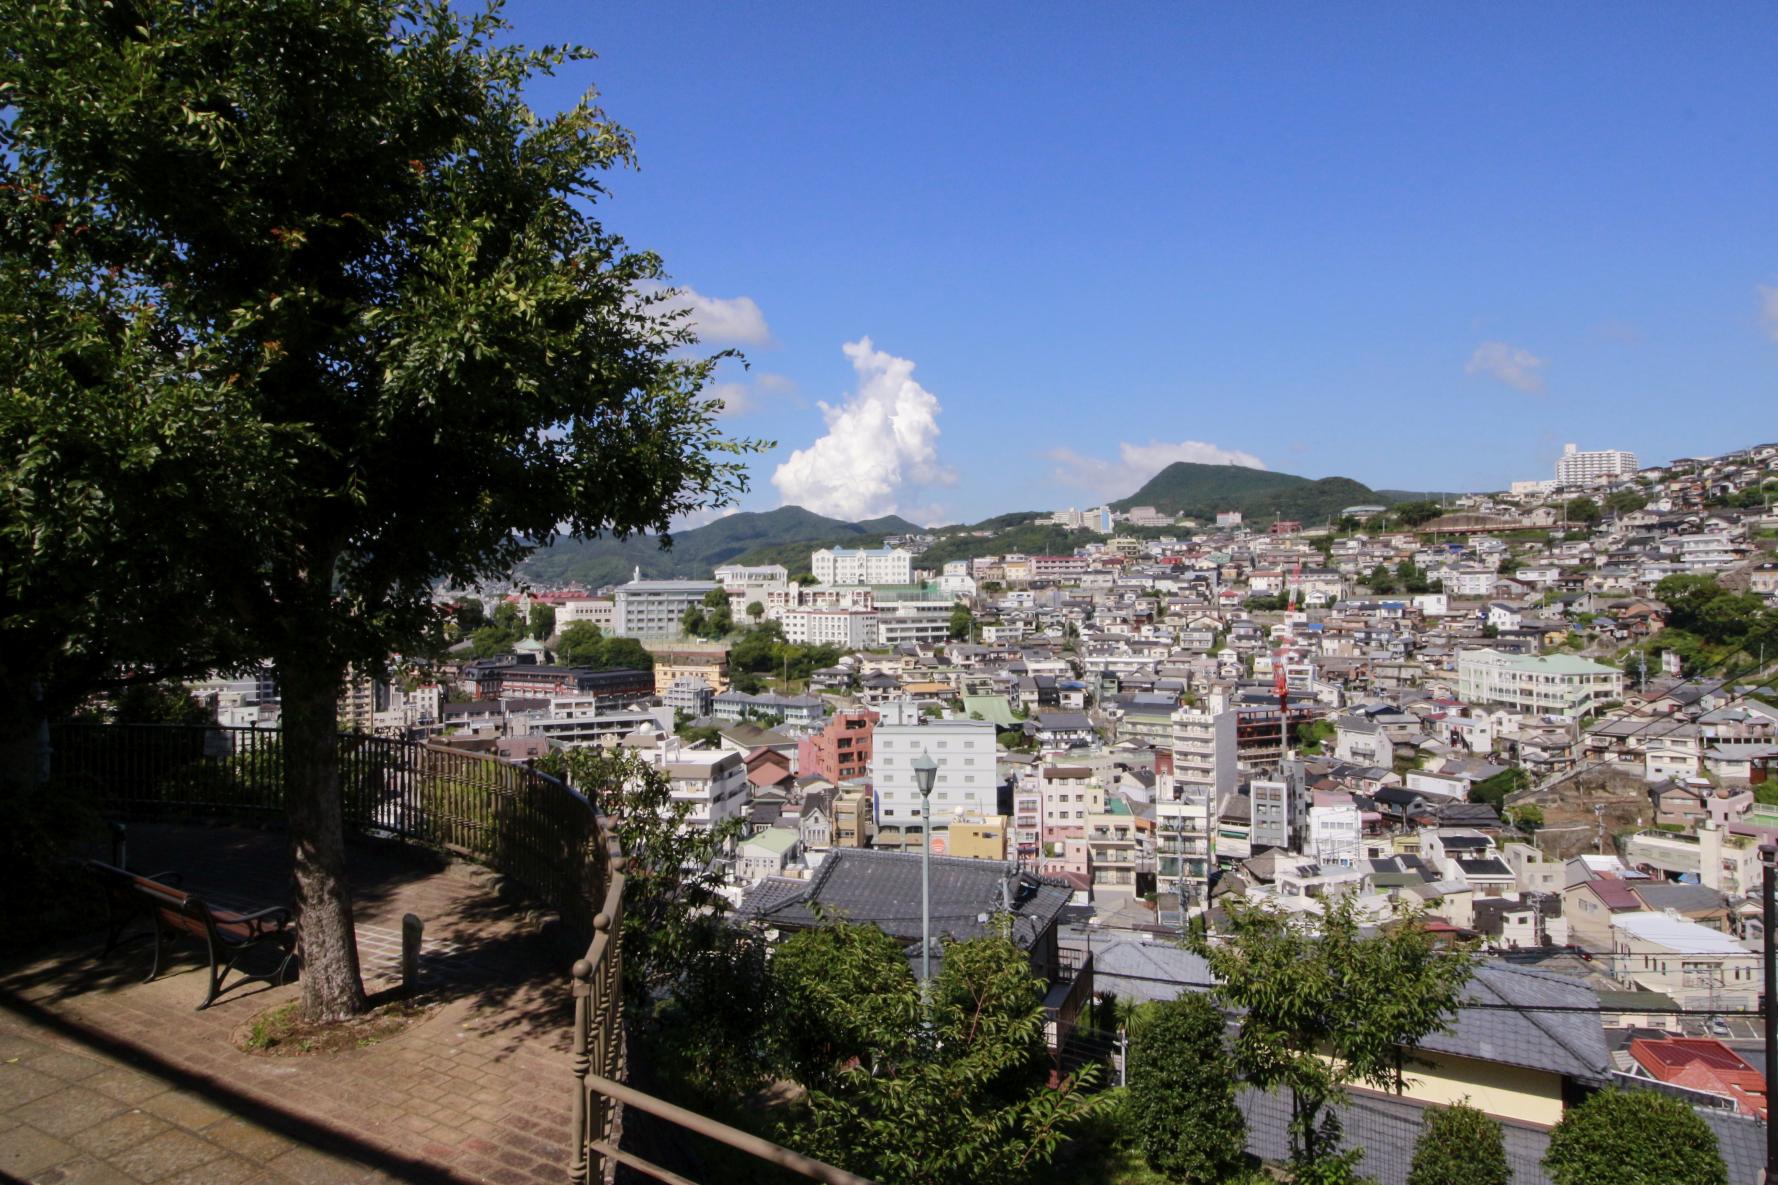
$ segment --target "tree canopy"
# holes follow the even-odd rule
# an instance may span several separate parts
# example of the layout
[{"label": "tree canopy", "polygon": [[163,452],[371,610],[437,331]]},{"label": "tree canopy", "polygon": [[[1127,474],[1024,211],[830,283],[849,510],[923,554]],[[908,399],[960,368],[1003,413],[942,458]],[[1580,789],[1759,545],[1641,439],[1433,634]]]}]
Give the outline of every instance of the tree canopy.
[{"label": "tree canopy", "polygon": [[1594,1095],[1578,1106],[1568,1110],[1552,1132],[1543,1163],[1555,1185],[1727,1185],[1728,1176],[1715,1134],[1704,1120],[1685,1102],[1648,1090],[1609,1089]]},{"label": "tree canopy", "polygon": [[33,492],[71,471],[100,484],[71,514],[125,502],[158,460],[160,441],[179,437],[165,497],[204,508],[147,531],[179,555],[176,574],[144,563],[127,572],[141,606],[189,583],[224,637],[214,657],[272,657],[283,694],[286,780],[308,1015],[330,1019],[362,1008],[339,821],[334,711],[345,668],[380,670],[392,651],[422,642],[436,622],[431,588],[503,575],[531,549],[559,535],[667,531],[675,516],[732,501],[746,479],[737,455],[753,446],[721,434],[718,401],[703,394],[717,359],[696,356],[657,255],[632,249],[594,217],[606,171],[631,160],[631,139],[587,96],[557,114],[534,113],[523,100],[527,80],[588,60],[586,50],[513,46],[498,15],[380,0],[227,0],[205,5],[139,0],[129,5],[9,5],[0,189],[29,250],[8,246],[10,283],[25,302],[85,318],[53,353],[98,381],[42,363],[34,389],[67,398],[66,418],[98,422],[118,400],[165,404],[120,417],[117,436],[99,435],[92,462],[45,464],[22,475]]}]

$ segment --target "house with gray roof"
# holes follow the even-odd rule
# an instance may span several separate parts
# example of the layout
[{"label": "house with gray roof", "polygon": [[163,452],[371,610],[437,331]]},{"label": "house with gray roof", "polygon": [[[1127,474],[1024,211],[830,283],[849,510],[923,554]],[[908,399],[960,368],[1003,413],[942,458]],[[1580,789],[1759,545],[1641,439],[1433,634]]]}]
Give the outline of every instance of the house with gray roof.
[{"label": "house with gray roof", "polygon": [[[832,851],[809,881],[763,880],[742,899],[737,917],[783,932],[814,928],[837,920],[872,924],[905,944],[910,961],[918,961],[921,932],[921,856],[915,853],[840,848]],[[931,856],[931,909],[934,964],[941,960],[943,940],[966,940],[1009,931],[1011,939],[1030,954],[1033,970],[1052,983],[1061,975],[1056,924],[1074,889],[1062,879],[1038,876],[1012,864],[984,860]]]}]

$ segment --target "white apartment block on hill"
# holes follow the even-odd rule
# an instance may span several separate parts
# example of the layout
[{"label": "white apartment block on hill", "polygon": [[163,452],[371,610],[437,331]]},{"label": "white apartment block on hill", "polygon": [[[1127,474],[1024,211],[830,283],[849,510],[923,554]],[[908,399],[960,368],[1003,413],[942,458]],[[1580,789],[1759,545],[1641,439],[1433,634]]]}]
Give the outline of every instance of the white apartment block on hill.
[{"label": "white apartment block on hill", "polygon": [[642,639],[651,638],[679,638],[683,632],[681,622],[687,609],[702,604],[706,594],[722,587],[713,581],[685,580],[666,580],[648,581],[637,579],[618,587],[614,593],[613,632],[618,636]]},{"label": "white apartment block on hill", "polygon": [[815,551],[811,557],[811,571],[821,584],[857,585],[904,585],[912,583],[912,553],[900,549],[884,547],[872,549],[854,549],[834,548]]},{"label": "white apartment block on hill", "polygon": [[1575,444],[1565,444],[1563,454],[1556,464],[1556,479],[1559,485],[1584,485],[1598,479],[1633,476],[1637,470],[1637,459],[1634,453],[1618,450],[1580,451]]},{"label": "white apartment block on hill", "polygon": [[920,826],[921,798],[913,774],[913,761],[925,752],[939,765],[930,804],[934,829],[944,825],[961,810],[983,818],[998,815],[995,726],[987,721],[926,719],[912,701],[900,700],[884,704],[874,731],[871,769],[879,836],[887,829],[899,832]]},{"label": "white apartment block on hill", "polygon": [[1583,716],[1605,703],[1623,699],[1624,675],[1620,670],[1571,655],[1520,656],[1489,649],[1464,650],[1458,655],[1459,697],[1467,703],[1502,703],[1530,713]]}]

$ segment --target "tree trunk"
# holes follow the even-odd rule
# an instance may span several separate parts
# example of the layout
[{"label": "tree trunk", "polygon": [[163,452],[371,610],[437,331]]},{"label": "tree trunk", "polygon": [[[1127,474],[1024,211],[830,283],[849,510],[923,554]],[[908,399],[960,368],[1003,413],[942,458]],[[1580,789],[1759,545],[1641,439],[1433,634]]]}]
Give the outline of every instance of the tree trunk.
[{"label": "tree trunk", "polygon": [[337,1021],[367,1009],[355,940],[351,892],[346,874],[337,742],[337,706],[344,671],[330,659],[312,652],[277,656],[277,669],[281,687],[285,798],[293,860],[296,923],[301,949],[302,1007],[307,1020]]}]

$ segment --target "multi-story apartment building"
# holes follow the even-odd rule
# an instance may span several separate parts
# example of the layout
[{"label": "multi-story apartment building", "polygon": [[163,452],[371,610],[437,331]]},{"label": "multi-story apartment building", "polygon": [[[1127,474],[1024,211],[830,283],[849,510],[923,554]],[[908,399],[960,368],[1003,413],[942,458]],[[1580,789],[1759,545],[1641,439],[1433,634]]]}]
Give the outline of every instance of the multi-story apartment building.
[{"label": "multi-story apartment building", "polygon": [[1165,896],[1185,898],[1199,904],[1207,902],[1208,874],[1214,863],[1213,824],[1226,801],[1236,793],[1238,713],[1225,707],[1219,695],[1203,708],[1182,708],[1172,714],[1171,770],[1157,775],[1155,794],[1157,890]]},{"label": "multi-story apartment building", "polygon": [[719,693],[729,689],[730,681],[727,650],[724,646],[693,649],[650,649],[654,662],[654,683],[657,694],[665,694],[668,689],[683,680],[697,680],[706,684],[712,692]]},{"label": "multi-story apartment building", "polygon": [[1046,766],[1038,770],[1038,793],[1041,801],[1042,841],[1045,845],[1058,845],[1067,838],[1084,836],[1089,816],[1103,811],[1105,803],[1104,791],[1092,769],[1084,766]]},{"label": "multi-story apartment building", "polygon": [[860,848],[869,846],[874,833],[873,816],[873,796],[869,790],[858,789],[837,794],[833,801],[833,834],[832,845],[836,848]]},{"label": "multi-story apartment building", "polygon": [[873,609],[835,608],[787,608],[779,617],[787,642],[806,645],[831,645],[843,650],[858,650],[876,645],[878,632],[879,614]]},{"label": "multi-story apartment building", "polygon": [[714,691],[702,678],[681,678],[676,680],[660,694],[665,706],[695,719],[711,714]]},{"label": "multi-story apartment building", "polygon": [[1250,784],[1250,849],[1256,853],[1269,848],[1280,848],[1291,851],[1302,851],[1307,841],[1307,807],[1305,803],[1303,768],[1300,762],[1289,761],[1282,763],[1280,776],[1253,780]]},{"label": "multi-story apartment building", "polygon": [[690,810],[683,823],[686,828],[707,829],[746,812],[749,804],[749,785],[744,755],[738,752],[686,748],[669,734],[659,748],[641,750],[644,758],[662,769],[668,780],[672,802],[689,804]]},{"label": "multi-story apartment building", "polygon": [[1309,852],[1323,868],[1351,868],[1362,855],[1360,836],[1362,823],[1360,813],[1351,794],[1340,791],[1313,791],[1308,816]]},{"label": "multi-story apartment building", "polygon": [[1576,444],[1564,444],[1564,450],[1556,465],[1556,480],[1559,485],[1570,486],[1586,485],[1598,479],[1633,476],[1638,469],[1635,453],[1619,450],[1580,451]]},{"label": "multi-story apartment building", "polygon": [[1135,894],[1139,854],[1139,839],[1137,822],[1126,802],[1112,798],[1103,809],[1088,816],[1085,835],[1090,857],[1090,872],[1095,898],[1107,893]]},{"label": "multi-story apartment building", "polygon": [[950,598],[934,599],[879,600],[877,607],[877,644],[882,647],[892,647],[906,643],[940,644],[947,640],[953,603]]},{"label": "multi-story apartment building", "polygon": [[912,553],[896,548],[881,547],[873,549],[832,548],[815,551],[811,556],[811,571],[821,584],[857,585],[904,585],[912,583]]},{"label": "multi-story apartment building", "polygon": [[688,608],[701,605],[706,595],[722,587],[714,581],[684,580],[644,580],[636,579],[615,589],[612,632],[619,636],[643,639],[672,639],[682,636],[681,622]]},{"label": "multi-story apartment building", "polygon": [[1044,818],[1041,784],[1036,773],[1020,777],[1013,790],[1012,842],[1020,859],[1035,861],[1041,851]]},{"label": "multi-story apartment building", "polygon": [[821,731],[799,741],[798,768],[804,775],[816,775],[835,783],[862,779],[870,775],[875,727],[880,717],[878,713],[865,707],[838,710]]},{"label": "multi-story apartment building", "polygon": [[1459,697],[1470,703],[1502,703],[1534,714],[1582,716],[1607,703],[1623,699],[1625,674],[1620,670],[1571,655],[1528,656],[1507,654],[1491,649],[1463,650],[1458,655]]},{"label": "multi-story apartment building", "polygon": [[875,822],[880,843],[919,844],[922,802],[914,777],[913,762],[925,753],[938,764],[930,805],[934,830],[960,811],[986,817],[997,814],[996,739],[994,725],[986,721],[927,719],[910,699],[886,703],[874,731],[871,775],[875,797]]},{"label": "multi-story apartment building", "polygon": [[1035,580],[1068,581],[1077,580],[1088,571],[1089,564],[1087,558],[1073,555],[1065,556],[1035,555],[1029,557],[1031,579]]}]

